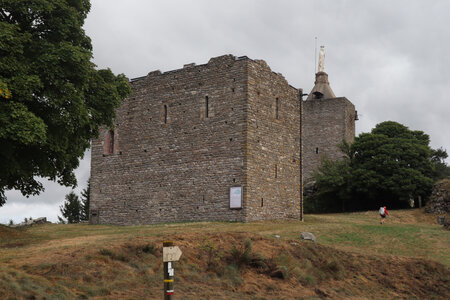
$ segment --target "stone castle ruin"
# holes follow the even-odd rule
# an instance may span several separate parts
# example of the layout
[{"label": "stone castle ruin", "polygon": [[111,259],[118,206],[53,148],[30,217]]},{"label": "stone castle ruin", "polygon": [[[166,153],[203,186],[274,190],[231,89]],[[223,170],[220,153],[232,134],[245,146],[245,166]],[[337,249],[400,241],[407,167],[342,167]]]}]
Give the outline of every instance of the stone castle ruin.
[{"label": "stone castle ruin", "polygon": [[339,158],[336,145],[344,139],[351,142],[354,137],[354,122],[356,114],[354,107],[346,98],[336,98],[329,87],[326,73],[321,70],[316,75],[316,85],[306,101],[302,100],[303,91],[290,86],[281,74],[273,72],[264,61],[227,55],[213,58],[203,65],[187,64],[182,69],[165,72],[155,71],[145,76],[131,80],[132,92],[117,111],[114,130],[102,129],[98,138],[92,141],[91,168],[90,223],[126,225],[189,221],[237,221],[242,222],[271,219],[300,219],[302,214],[302,191],[303,177],[309,176],[324,155],[334,159]]}]

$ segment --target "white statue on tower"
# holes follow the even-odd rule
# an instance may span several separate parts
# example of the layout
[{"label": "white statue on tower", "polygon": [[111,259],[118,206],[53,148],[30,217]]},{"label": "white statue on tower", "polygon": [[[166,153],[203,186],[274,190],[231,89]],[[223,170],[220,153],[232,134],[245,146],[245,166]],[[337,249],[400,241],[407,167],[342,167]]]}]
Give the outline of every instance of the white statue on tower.
[{"label": "white statue on tower", "polygon": [[325,57],[324,46],[320,46],[319,58],[318,65],[318,72],[324,72],[324,61]]}]

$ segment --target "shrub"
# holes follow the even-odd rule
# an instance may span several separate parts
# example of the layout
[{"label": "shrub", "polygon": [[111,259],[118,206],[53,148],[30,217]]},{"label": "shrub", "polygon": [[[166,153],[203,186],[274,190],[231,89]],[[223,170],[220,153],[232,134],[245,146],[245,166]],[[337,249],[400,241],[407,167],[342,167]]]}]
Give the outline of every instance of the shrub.
[{"label": "shrub", "polygon": [[145,253],[149,253],[153,255],[157,254],[156,253],[156,248],[155,244],[151,243],[153,244],[147,244],[142,247],[142,251]]},{"label": "shrub", "polygon": [[247,239],[244,244],[243,247],[239,248],[235,245],[233,244],[231,251],[231,261],[239,267],[241,267],[244,265],[250,265],[252,261],[252,243],[250,239]]},{"label": "shrub", "polygon": [[223,256],[223,253],[219,250],[217,245],[209,239],[205,238],[201,244],[200,242],[200,249],[205,252],[206,252],[207,266],[207,271],[211,271],[213,270],[218,271],[217,267],[218,267],[219,263]]}]

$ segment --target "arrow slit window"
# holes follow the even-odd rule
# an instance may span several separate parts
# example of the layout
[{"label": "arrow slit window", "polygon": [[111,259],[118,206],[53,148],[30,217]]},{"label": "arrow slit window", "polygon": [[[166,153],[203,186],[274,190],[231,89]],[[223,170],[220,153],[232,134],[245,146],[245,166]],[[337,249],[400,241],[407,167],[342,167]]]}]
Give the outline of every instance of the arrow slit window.
[{"label": "arrow slit window", "polygon": [[209,116],[209,98],[207,95],[205,98],[205,117],[208,118]]},{"label": "arrow slit window", "polygon": [[279,117],[279,98],[276,98],[275,105],[275,117],[278,121]]},{"label": "arrow slit window", "polygon": [[167,105],[164,105],[164,114],[163,118],[164,120],[164,124],[167,124],[168,116],[168,109]]}]

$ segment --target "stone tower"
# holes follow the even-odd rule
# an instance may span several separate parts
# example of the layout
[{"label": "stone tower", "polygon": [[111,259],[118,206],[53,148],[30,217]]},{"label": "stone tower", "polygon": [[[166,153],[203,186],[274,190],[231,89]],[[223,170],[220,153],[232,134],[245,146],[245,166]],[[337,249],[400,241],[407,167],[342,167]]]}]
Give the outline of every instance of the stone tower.
[{"label": "stone tower", "polygon": [[303,141],[302,153],[303,157],[303,178],[305,183],[311,180],[312,173],[320,166],[322,159],[327,158],[333,160],[341,159],[343,155],[338,148],[338,144],[345,140],[350,143],[353,142],[355,134],[355,120],[357,120],[357,113],[353,104],[346,97],[336,97],[330,86],[328,79],[328,74],[324,72],[324,61],[325,55],[323,46],[321,46],[319,58],[319,64],[314,86],[307,98],[303,103],[303,112],[302,116],[303,126],[303,133],[302,137]]},{"label": "stone tower", "polygon": [[132,93],[122,104],[117,113],[114,130],[102,129],[99,137],[92,142],[90,222],[94,224],[146,224],[166,222],[197,221],[246,221],[270,219],[299,219],[300,213],[301,181],[300,158],[301,98],[299,90],[289,85],[283,76],[272,71],[264,61],[226,55],[210,59],[206,65],[187,64],[181,69],[165,72],[155,71],[131,81]]}]

